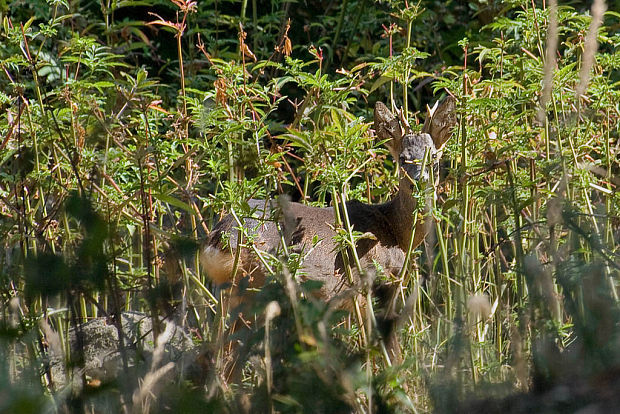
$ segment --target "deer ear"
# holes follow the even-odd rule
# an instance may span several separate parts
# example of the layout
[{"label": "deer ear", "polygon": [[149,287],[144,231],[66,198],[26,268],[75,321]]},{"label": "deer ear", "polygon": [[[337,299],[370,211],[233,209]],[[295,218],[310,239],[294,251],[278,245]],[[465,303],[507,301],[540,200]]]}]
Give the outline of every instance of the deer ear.
[{"label": "deer ear", "polygon": [[398,160],[402,146],[403,132],[400,124],[398,118],[393,115],[386,105],[381,102],[377,102],[374,111],[374,126],[377,136],[382,140],[387,140],[386,145],[394,160]]},{"label": "deer ear", "polygon": [[438,106],[437,102],[432,109],[428,107],[428,115],[421,132],[430,134],[430,135],[437,150],[441,149],[446,142],[450,138],[457,123],[456,108],[456,100],[453,96],[448,96]]}]

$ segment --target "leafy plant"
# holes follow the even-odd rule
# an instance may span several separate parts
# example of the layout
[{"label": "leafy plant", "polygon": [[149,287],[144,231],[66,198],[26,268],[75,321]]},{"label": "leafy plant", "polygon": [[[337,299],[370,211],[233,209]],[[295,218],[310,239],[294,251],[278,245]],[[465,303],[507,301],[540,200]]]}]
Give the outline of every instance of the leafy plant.
[{"label": "leafy plant", "polygon": [[[338,411],[373,412],[378,411],[455,412],[472,395],[519,398],[515,391],[550,393],[568,377],[580,379],[588,391],[594,378],[614,378],[617,359],[619,200],[617,191],[620,84],[618,14],[613,6],[532,2],[421,2],[350,0],[333,3],[273,1],[122,1],[76,2],[45,0],[0,2],[0,334],[1,412],[72,412],[104,410],[107,404],[123,411]],[[313,285],[290,285],[305,259],[293,252],[273,252],[263,258],[272,272],[256,303],[260,314],[270,308],[270,324],[256,324],[237,339],[244,341],[245,377],[233,384],[222,372],[224,330],[234,315],[220,304],[225,292],[210,283],[198,264],[199,245],[224,211],[234,211],[240,220],[252,214],[249,198],[268,199],[282,194],[314,206],[342,205],[350,198],[372,203],[387,201],[397,188],[395,166],[369,127],[371,109],[378,100],[403,109],[402,116],[418,132],[428,106],[447,94],[457,98],[460,123],[445,151],[441,185],[428,217],[435,229],[422,248],[409,252],[399,291],[399,325],[405,359],[402,365],[388,367],[375,335],[364,336],[366,327],[380,329],[369,316],[349,318],[312,298]],[[70,340],[88,320],[117,316],[124,311],[141,311],[151,320],[157,338],[165,320],[174,319],[191,333],[198,349],[189,375],[178,374],[156,404],[149,405],[148,387],[96,383],[97,378],[83,378],[83,388],[58,387],[49,363],[59,353],[63,365],[82,364]],[[342,218],[335,224],[341,246],[351,246],[362,236]],[[159,368],[143,362],[151,387],[166,380]],[[583,408],[585,399],[574,398],[569,407]],[[243,243],[252,247],[252,235],[244,234]]]}]

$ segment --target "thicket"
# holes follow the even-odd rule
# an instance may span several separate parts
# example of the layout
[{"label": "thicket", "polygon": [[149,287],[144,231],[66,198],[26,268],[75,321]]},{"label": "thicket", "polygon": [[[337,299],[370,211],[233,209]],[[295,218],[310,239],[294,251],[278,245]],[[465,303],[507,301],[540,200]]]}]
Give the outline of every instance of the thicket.
[{"label": "thicket", "polygon": [[[17,0],[0,4],[0,412],[239,412],[333,412],[453,412],[472,396],[503,396],[528,389],[541,394],[570,379],[582,378],[584,383],[620,367],[618,312],[620,217],[620,12],[620,5],[596,0],[594,4],[521,1],[426,2],[353,0],[315,2],[190,0],[115,1]],[[413,252],[401,285],[403,323],[399,326],[405,363],[389,367],[376,341],[352,320],[305,295],[286,290],[287,265],[299,265],[299,256],[272,258],[273,281],[260,294],[256,304],[271,310],[271,324],[257,325],[244,340],[253,346],[242,383],[231,384],[221,373],[226,316],[220,291],[208,281],[198,263],[198,247],[224,212],[251,213],[247,200],[287,194],[301,202],[321,206],[352,199],[375,203],[387,200],[396,191],[397,171],[382,142],[375,140],[370,123],[375,102],[402,109],[413,130],[420,130],[428,105],[449,94],[458,100],[459,124],[445,151],[438,198],[426,219],[436,223],[424,246]],[[163,378],[154,363],[142,375],[101,382],[68,368],[82,366],[79,329],[88,320],[109,316],[120,329],[120,313],[132,310],[148,314],[158,335],[159,317],[172,317],[190,332],[198,350],[193,374],[150,393]],[[76,378],[59,387],[52,370],[54,355]],[[577,409],[593,402],[570,396],[550,410]],[[342,228],[343,244],[355,242],[356,233]],[[267,303],[278,301],[279,315]]]}]

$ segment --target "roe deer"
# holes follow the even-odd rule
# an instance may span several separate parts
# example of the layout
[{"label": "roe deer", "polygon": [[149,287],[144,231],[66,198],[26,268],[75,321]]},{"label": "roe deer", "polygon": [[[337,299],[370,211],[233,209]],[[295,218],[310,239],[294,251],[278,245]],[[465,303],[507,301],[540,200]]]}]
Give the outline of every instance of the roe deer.
[{"label": "roe deer", "polygon": [[[449,96],[440,106],[429,113],[421,134],[403,134],[399,120],[381,103],[377,103],[374,114],[374,127],[379,138],[388,140],[387,145],[393,157],[398,160],[403,171],[399,181],[399,191],[390,202],[375,205],[352,201],[346,203],[349,222],[353,230],[365,234],[356,242],[356,251],[363,271],[374,270],[379,266],[386,275],[399,275],[405,260],[405,252],[421,243],[429,231],[428,221],[418,220],[414,228],[414,214],[416,210],[416,199],[411,195],[414,189],[413,180],[429,180],[429,168],[437,168],[443,145],[449,138],[456,123],[455,100]],[[319,208],[293,202],[285,202],[280,205],[281,213],[279,220],[262,220],[255,215],[242,222],[245,233],[253,235],[253,244],[257,249],[272,252],[280,248],[283,238],[291,250],[304,254],[303,274],[296,277],[302,280],[309,279],[323,282],[318,295],[321,299],[331,300],[360,283],[360,273],[354,270],[353,286],[345,275],[343,255],[339,250],[334,239],[335,207]],[[247,300],[247,292],[240,292],[239,281],[245,278],[243,284],[253,289],[262,286],[265,281],[265,270],[254,251],[246,247],[237,252],[239,220],[235,215],[229,214],[216,224],[201,252],[201,263],[208,276],[217,284],[231,283],[230,299],[232,307]],[[260,200],[250,200],[248,204],[260,214],[269,218],[272,209],[267,202]],[[421,164],[425,156],[428,161],[424,170]]]}]

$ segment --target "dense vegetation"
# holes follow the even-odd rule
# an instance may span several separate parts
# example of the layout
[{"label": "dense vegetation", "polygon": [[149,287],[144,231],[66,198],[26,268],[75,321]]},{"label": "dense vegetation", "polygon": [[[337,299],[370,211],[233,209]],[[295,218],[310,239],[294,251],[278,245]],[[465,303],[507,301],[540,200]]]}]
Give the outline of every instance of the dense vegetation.
[{"label": "dense vegetation", "polygon": [[[618,291],[620,284],[620,5],[596,0],[594,4],[523,1],[406,1],[122,0],[0,0],[0,413],[69,412],[454,412],[476,396],[497,398],[529,391],[540,395],[570,380],[588,390],[593,377],[599,390],[619,378],[620,354]],[[224,212],[250,215],[247,199],[285,195],[319,207],[352,199],[374,203],[388,200],[398,184],[393,159],[371,131],[372,110],[377,100],[402,109],[413,130],[420,131],[428,106],[448,94],[458,99],[459,124],[444,152],[439,196],[426,217],[436,225],[423,246],[413,252],[401,280],[400,332],[405,362],[391,366],[384,358],[373,321],[350,318],[313,299],[310,284],[291,291],[286,282],[304,260],[292,254],[267,258],[273,279],[258,296],[257,309],[267,309],[267,322],[245,332],[244,379],[234,384],[222,372],[226,318],[221,291],[210,282],[198,264],[199,246]],[[171,316],[189,332],[197,349],[190,376],[136,359],[133,364],[146,366],[142,373],[101,381],[68,368],[84,366],[79,329],[86,321],[110,315],[120,329],[120,312],[141,311],[153,318]],[[570,412],[593,402],[574,395],[560,398],[547,412]],[[343,246],[353,244],[360,235],[340,224],[338,234]],[[75,378],[62,384],[54,376],[53,363],[64,365]]]}]

